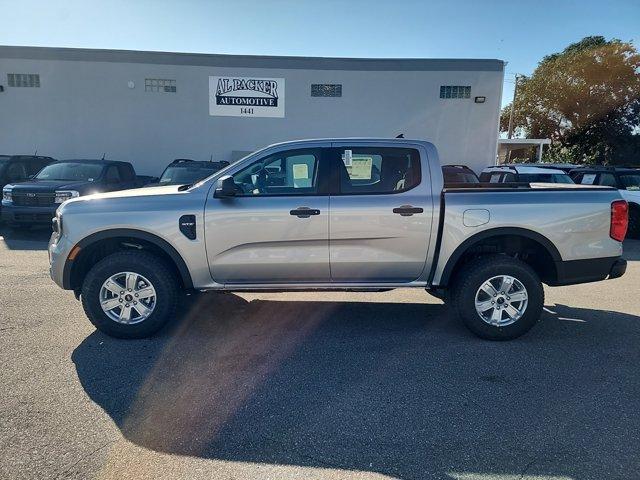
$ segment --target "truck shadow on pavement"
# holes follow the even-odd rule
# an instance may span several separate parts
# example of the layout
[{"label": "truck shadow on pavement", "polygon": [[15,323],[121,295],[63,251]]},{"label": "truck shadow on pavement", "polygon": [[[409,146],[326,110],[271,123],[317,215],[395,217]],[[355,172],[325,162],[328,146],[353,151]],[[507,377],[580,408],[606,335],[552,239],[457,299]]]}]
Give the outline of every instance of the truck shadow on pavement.
[{"label": "truck shadow on pavement", "polygon": [[246,300],[233,294],[202,294],[185,301],[185,314],[156,338],[134,341],[115,340],[95,331],[74,350],[72,358],[84,390],[113,420],[126,439],[142,447],[173,454],[234,461],[375,472],[402,479],[467,478],[474,474],[551,475],[576,479],[638,476],[637,448],[640,437],[640,417],[637,413],[640,318],[622,313],[553,306],[533,332],[513,342],[479,341],[449,317],[444,305],[424,304]]},{"label": "truck shadow on pavement", "polygon": [[51,228],[47,226],[45,227],[38,227],[23,229],[14,229],[0,223],[0,242],[3,242],[8,249],[13,250],[47,250],[49,239],[51,235]]}]

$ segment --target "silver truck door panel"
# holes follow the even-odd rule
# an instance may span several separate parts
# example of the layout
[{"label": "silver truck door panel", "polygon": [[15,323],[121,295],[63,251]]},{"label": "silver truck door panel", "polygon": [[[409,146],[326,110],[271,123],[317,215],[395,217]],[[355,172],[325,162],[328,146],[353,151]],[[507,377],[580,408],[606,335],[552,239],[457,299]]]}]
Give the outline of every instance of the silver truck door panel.
[{"label": "silver truck door panel", "polygon": [[[330,252],[331,276],[333,281],[374,281],[405,282],[416,280],[422,272],[425,265],[431,225],[431,206],[426,197],[410,193],[385,196],[344,196],[331,198],[331,229]],[[406,216],[393,213],[393,209],[406,205],[424,209],[422,213]]]},{"label": "silver truck door panel", "polygon": [[231,174],[237,189],[236,197],[214,198],[210,194],[206,204],[205,217],[207,255],[213,279],[218,283],[250,284],[300,282],[330,282],[328,241],[329,229],[329,197],[327,193],[326,164],[322,162],[322,149],[316,145],[309,148],[292,148],[270,152],[240,165]]},{"label": "silver truck door panel", "polygon": [[[330,279],[329,269],[328,240],[329,198],[325,196],[306,197],[241,197],[226,199],[211,198],[207,201],[205,226],[207,254],[213,279],[219,283],[276,283],[301,281],[310,282],[324,282]],[[318,214],[306,216],[290,214],[301,207],[317,210]]]},{"label": "silver truck door panel", "polygon": [[[418,185],[402,193],[362,194],[353,193],[359,189],[354,187],[351,194],[342,192],[338,195],[332,195],[330,202],[330,253],[331,277],[333,282],[410,282],[418,279],[425,268],[430,237],[433,211],[433,203],[429,170],[425,156],[420,154],[422,176]],[[377,148],[391,148],[384,146],[362,145],[359,150],[357,145],[334,145],[340,156],[344,160],[344,150],[353,150],[354,162],[357,152],[375,152]],[[334,157],[336,168],[342,168],[340,158]],[[364,185],[364,189],[372,190],[376,187]],[[365,176],[371,174],[367,169]],[[381,173],[384,177],[384,166]],[[367,153],[361,153],[365,158]]]}]

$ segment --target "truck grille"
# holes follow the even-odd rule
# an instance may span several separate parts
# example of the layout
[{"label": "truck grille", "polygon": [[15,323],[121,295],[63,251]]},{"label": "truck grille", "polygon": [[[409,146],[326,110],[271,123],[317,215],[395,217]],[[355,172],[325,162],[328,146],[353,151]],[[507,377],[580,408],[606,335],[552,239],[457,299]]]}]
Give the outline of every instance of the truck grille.
[{"label": "truck grille", "polygon": [[13,204],[17,206],[37,206],[41,207],[46,206],[54,206],[55,194],[53,193],[26,193],[16,192],[12,194],[13,200]]}]

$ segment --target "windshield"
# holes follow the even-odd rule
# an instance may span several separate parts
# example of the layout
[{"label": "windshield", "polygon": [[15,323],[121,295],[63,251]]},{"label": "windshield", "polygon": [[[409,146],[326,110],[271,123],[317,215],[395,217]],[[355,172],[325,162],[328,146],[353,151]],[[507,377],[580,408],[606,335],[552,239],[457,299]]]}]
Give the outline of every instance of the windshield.
[{"label": "windshield", "polygon": [[103,168],[102,164],[91,163],[71,162],[67,163],[59,162],[47,166],[40,171],[35,178],[43,180],[83,181],[93,181],[100,177]]},{"label": "windshield", "polygon": [[161,176],[159,183],[164,184],[188,184],[193,183],[216,172],[218,168],[210,167],[212,168],[194,167],[179,167],[168,167]]},{"label": "windshield", "polygon": [[546,173],[540,173],[536,174],[519,174],[519,182],[532,183],[538,182],[545,183],[552,183],[571,184],[575,183],[573,181],[567,174],[559,173],[550,174]]},{"label": "windshield", "polygon": [[623,185],[625,189],[630,190],[640,190],[640,171],[639,173],[627,174],[620,174],[620,178]]}]

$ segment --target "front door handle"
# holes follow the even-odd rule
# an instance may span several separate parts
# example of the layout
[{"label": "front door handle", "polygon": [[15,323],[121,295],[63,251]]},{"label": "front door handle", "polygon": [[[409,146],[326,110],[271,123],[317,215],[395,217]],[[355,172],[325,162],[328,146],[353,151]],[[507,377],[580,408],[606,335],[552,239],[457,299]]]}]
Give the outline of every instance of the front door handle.
[{"label": "front door handle", "polygon": [[290,215],[292,215],[296,216],[300,218],[308,218],[312,215],[319,215],[321,210],[317,209],[312,209],[308,207],[299,207],[296,209],[290,210]]},{"label": "front door handle", "polygon": [[401,205],[403,206],[399,207],[393,209],[393,213],[398,214],[402,216],[411,216],[414,214],[423,213],[423,208],[419,207],[414,207],[410,205]]}]

